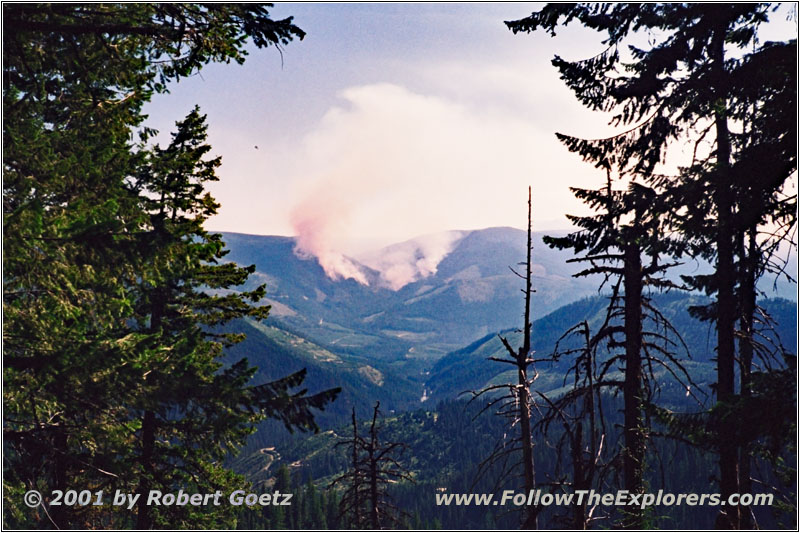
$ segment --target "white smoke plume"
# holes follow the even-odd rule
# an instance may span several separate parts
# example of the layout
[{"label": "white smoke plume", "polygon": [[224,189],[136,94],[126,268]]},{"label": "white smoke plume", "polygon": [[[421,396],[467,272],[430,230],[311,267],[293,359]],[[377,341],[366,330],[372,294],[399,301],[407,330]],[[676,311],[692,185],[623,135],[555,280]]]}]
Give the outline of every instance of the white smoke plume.
[{"label": "white smoke plume", "polygon": [[[329,277],[351,279],[366,284],[373,276],[349,257],[364,258],[364,264],[381,272],[381,284],[394,289],[431,274],[459,236],[445,233],[374,255],[364,253],[411,238],[453,228],[476,229],[501,225],[524,226],[524,193],[533,181],[535,192],[535,216],[563,217],[552,198],[554,194],[570,196],[567,187],[552,177],[564,173],[552,171],[554,156],[549,163],[540,162],[537,152],[544,150],[555,152],[559,145],[552,133],[543,131],[513,110],[496,107],[478,107],[446,97],[419,94],[399,86],[385,83],[348,88],[340,94],[346,105],[332,107],[306,137],[289,174],[297,201],[291,212],[291,223],[297,239],[297,255],[316,257]],[[567,151],[562,149],[563,157],[573,161]]]},{"label": "white smoke plume", "polygon": [[296,232],[296,239],[295,254],[302,259],[316,258],[328,277],[332,279],[352,279],[364,285],[369,285],[367,278],[359,265],[355,263],[336,249],[337,233],[343,231],[342,223],[347,212],[346,206],[339,203],[334,203],[327,205],[314,205],[320,197],[315,195],[294,210],[291,215],[291,222]]},{"label": "white smoke plume", "polygon": [[457,231],[448,231],[424,236],[390,246],[376,252],[368,253],[359,256],[359,260],[364,264],[381,273],[381,281],[392,290],[397,290],[408,284],[436,273],[438,265],[457,243],[467,232]]}]

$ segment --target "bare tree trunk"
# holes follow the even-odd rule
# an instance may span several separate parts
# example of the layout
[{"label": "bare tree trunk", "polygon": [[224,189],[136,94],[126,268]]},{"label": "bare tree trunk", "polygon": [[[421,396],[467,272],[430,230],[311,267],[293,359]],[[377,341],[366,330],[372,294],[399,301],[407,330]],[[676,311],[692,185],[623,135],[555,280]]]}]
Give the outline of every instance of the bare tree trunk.
[{"label": "bare tree trunk", "polygon": [[[532,223],[531,213],[532,209],[531,196],[531,190],[529,186],[528,212],[527,245],[525,303],[523,337],[523,344],[520,348],[517,357],[519,392],[520,390],[519,413],[521,425],[525,491],[527,495],[535,489],[535,466],[533,454],[533,445],[530,420],[531,412],[531,398],[528,381],[527,370],[531,347],[530,332],[531,328],[530,313],[532,288],[531,279]],[[523,529],[538,529],[538,510],[532,507],[527,509],[523,525]]]},{"label": "bare tree trunk", "polygon": [[[741,307],[740,327],[741,337],[739,342],[740,360],[740,388],[742,396],[746,398],[751,395],[751,377],[754,348],[753,340],[754,318],[756,303],[756,271],[758,267],[758,249],[756,239],[756,227],[751,227],[748,232],[748,245],[745,253],[743,243],[741,255],[745,264],[743,269],[743,277],[740,289]],[[741,493],[746,494],[752,492],[750,447],[743,444],[740,450],[740,470],[739,477],[740,485],[739,489]],[[753,529],[754,524],[750,506],[740,506],[741,529]]]},{"label": "bare tree trunk", "polygon": [[[575,442],[572,447],[573,477],[573,492],[580,490],[589,490],[591,487],[587,481],[588,477],[585,472],[582,455],[583,453],[582,430],[581,421],[577,422]],[[573,521],[572,528],[578,530],[583,530],[587,529],[586,518],[586,500],[582,499],[580,503],[575,503],[573,510]]]},{"label": "bare tree trunk", "polygon": [[350,518],[350,522],[342,522],[343,526],[348,526],[352,529],[381,529],[381,527],[395,527],[401,524],[397,509],[391,502],[386,491],[386,484],[402,480],[414,482],[409,472],[400,465],[393,453],[406,447],[403,443],[397,442],[380,443],[379,438],[379,428],[377,424],[380,402],[376,402],[370,429],[366,438],[359,437],[355,409],[352,410],[353,438],[343,441],[339,444],[352,444],[352,472],[341,475],[330,483],[330,487],[343,483],[349,483],[339,504],[339,517]]},{"label": "bare tree trunk", "polygon": [[[634,241],[625,244],[624,259],[625,315],[624,320],[625,342],[625,372],[623,389],[624,405],[624,428],[625,450],[623,457],[623,465],[625,489],[632,494],[640,494],[644,490],[643,477],[645,446],[642,412],[642,366],[641,361],[642,339],[642,269],[640,248]],[[634,510],[626,510],[627,515],[623,522],[625,528],[639,529],[643,528],[643,517],[641,509],[635,507]]]},{"label": "bare tree trunk", "polygon": [[358,450],[358,442],[359,444],[357,422],[355,409],[353,406],[352,411],[353,437],[352,458],[352,466],[354,474],[353,482],[354,486],[353,521],[351,525],[354,529],[362,527],[362,519],[360,511],[361,507],[360,494],[360,488]]},{"label": "bare tree trunk", "polygon": [[[520,424],[522,435],[522,447],[524,466],[525,492],[528,494],[535,489],[535,476],[533,452],[533,445],[531,432],[530,415],[530,404],[531,400],[527,382],[527,372],[523,369],[519,369],[520,395]],[[538,529],[538,512],[533,506],[527,509],[523,525],[523,529]]]},{"label": "bare tree trunk", "polygon": [[[735,360],[734,331],[737,312],[734,292],[735,280],[733,256],[733,192],[729,177],[731,148],[729,130],[727,122],[727,105],[724,84],[725,75],[724,54],[725,26],[722,22],[717,28],[711,44],[712,73],[717,97],[715,116],[717,167],[714,182],[714,198],[718,213],[716,242],[717,250],[716,278],[717,284],[717,397],[719,402],[725,403],[733,401],[735,393],[734,372]],[[738,467],[738,452],[735,437],[736,433],[733,420],[724,420],[720,426],[719,442],[720,490],[723,502],[733,494],[739,492]],[[717,519],[717,528],[739,529],[740,523],[738,507],[724,505]]]},{"label": "bare tree trunk", "polygon": [[379,469],[377,453],[377,434],[376,423],[379,401],[375,407],[370,433],[370,443],[368,451],[370,490],[370,520],[371,528],[375,530],[380,529],[379,515],[378,511],[379,499],[378,481],[379,473]]}]

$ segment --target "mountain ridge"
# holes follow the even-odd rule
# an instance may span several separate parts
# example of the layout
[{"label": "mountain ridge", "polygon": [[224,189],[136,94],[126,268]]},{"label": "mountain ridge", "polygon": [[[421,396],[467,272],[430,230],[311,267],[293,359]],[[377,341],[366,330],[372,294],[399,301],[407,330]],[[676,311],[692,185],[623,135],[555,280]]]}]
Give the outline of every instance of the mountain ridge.
[{"label": "mountain ridge", "polygon": [[[378,282],[381,272],[362,265],[372,282],[367,286],[352,279],[331,279],[314,257],[299,257],[295,251],[297,242],[294,237],[223,233],[229,252],[226,259],[242,265],[256,264],[256,268],[244,288],[250,290],[261,284],[266,284],[266,302],[273,306],[272,319],[280,326],[299,332],[322,347],[356,356],[402,363],[408,359],[434,360],[490,333],[519,323],[523,308],[521,281],[512,271],[526,256],[526,231],[508,227],[496,227],[479,230],[457,230],[424,236],[383,248],[392,254],[400,247],[404,250],[389,261],[396,266],[399,258],[417,262],[411,268],[423,269],[427,274],[394,290]],[[572,278],[583,266],[567,261],[573,257],[568,251],[551,249],[543,243],[542,236],[567,233],[547,231],[533,233],[533,280],[536,293],[533,298],[532,317],[537,320],[568,303],[597,294],[601,279],[596,275],[583,278]],[[708,267],[690,262],[674,270],[673,276],[696,273]],[[426,263],[420,252],[434,250],[441,255]],[[786,296],[787,290],[778,290],[776,296]],[[442,254],[443,246],[450,250]]]}]

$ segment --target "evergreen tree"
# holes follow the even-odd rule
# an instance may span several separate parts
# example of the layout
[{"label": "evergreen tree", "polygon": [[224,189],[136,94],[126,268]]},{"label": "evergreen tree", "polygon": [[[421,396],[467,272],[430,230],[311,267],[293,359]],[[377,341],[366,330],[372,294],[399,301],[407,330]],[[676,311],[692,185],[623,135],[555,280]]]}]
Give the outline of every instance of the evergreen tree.
[{"label": "evergreen tree", "polygon": [[[33,487],[48,495],[52,490],[81,487],[91,490],[230,487],[242,480],[220,466],[223,455],[239,445],[261,415],[277,417],[289,427],[315,429],[311,409],[329,402],[334,392],[308,397],[290,391],[302,383],[304,372],[254,388],[248,383],[253,371],[244,360],[224,369],[217,360],[223,346],[239,338],[214,334],[214,327],[238,316],[266,317],[266,307],[250,306],[264,291],[226,295],[220,290],[242,283],[252,269],[216,263],[224,255],[221,237],[205,233],[201,224],[218,206],[203,190],[220,161],[206,158],[204,118],[195,110],[179,127],[169,148],[148,150],[145,145],[152,131],[143,127],[142,105],[156,92],[166,92],[168,82],[193,74],[209,61],[244,61],[247,39],[260,47],[284,45],[303,34],[290,20],[272,21],[265,6],[120,4],[3,5],[4,86],[4,444],[4,526],[115,527],[132,524],[129,517],[100,506],[59,506],[51,514],[22,508],[22,493]],[[206,514],[160,509],[140,512],[137,525],[232,524],[229,510]],[[141,143],[133,144],[133,130],[141,130]]]},{"label": "evergreen tree", "polygon": [[[572,189],[576,196],[590,206],[598,214],[581,217],[569,217],[580,230],[562,238],[545,237],[546,244],[561,249],[570,249],[579,255],[570,262],[590,263],[587,268],[577,273],[576,277],[599,273],[604,276],[603,286],[610,284],[611,290],[605,320],[595,335],[590,335],[588,323],[581,323],[565,334],[578,333],[583,339],[581,348],[567,350],[568,356],[575,352],[578,356],[572,368],[577,382],[573,393],[550,405],[557,411],[549,416],[563,417],[567,403],[579,400],[600,403],[601,397],[593,400],[593,395],[602,391],[622,391],[624,422],[623,426],[624,446],[622,457],[624,488],[634,495],[644,493],[644,467],[649,427],[645,420],[645,406],[650,403],[659,383],[654,370],[667,370],[689,391],[692,380],[674,353],[681,340],[675,329],[655,307],[645,289],[651,288],[662,289],[674,286],[662,275],[672,264],[662,262],[663,255],[677,254],[681,246],[667,235],[663,215],[667,207],[654,190],[634,181],[625,191],[613,190],[610,169],[607,169],[606,186],[596,190]],[[625,351],[602,362],[600,371],[595,370],[598,348],[603,345],[612,351],[620,347]],[[624,526],[642,528],[642,510],[634,510],[625,517]],[[608,371],[617,363],[625,378],[620,382],[609,378]],[[591,448],[596,451],[587,458],[588,467],[598,460],[596,440]],[[580,440],[582,423],[577,421],[573,440]],[[590,430],[590,438],[597,439],[596,430]],[[594,470],[580,467],[582,475]],[[587,414],[592,415],[594,409],[591,404]],[[560,357],[557,346],[555,357]]]},{"label": "evergreen tree", "polygon": [[[708,245],[704,252],[715,261],[714,276],[694,279],[697,284],[718,297],[711,313],[717,327],[717,400],[728,407],[736,402],[735,365],[736,318],[741,315],[737,295],[736,243],[749,226],[744,219],[757,223],[778,213],[780,203],[794,204],[794,199],[777,200],[787,179],[796,171],[796,155],[787,147],[796,145],[796,125],[783,119],[776,105],[788,105],[795,100],[795,65],[796,43],[758,43],[757,27],[768,20],[775,7],[767,4],[552,4],[522,20],[506,23],[514,32],[544,30],[554,34],[558,26],[576,20],[593,29],[607,33],[605,50],[589,60],[569,62],[557,56],[553,62],[577,97],[587,108],[614,113],[611,124],[628,128],[623,132],[605,139],[586,140],[559,134],[569,148],[599,165],[611,164],[625,174],[632,173],[654,182],[656,164],[663,162],[671,140],[695,142],[695,155],[688,181],[666,180],[661,183],[672,193],[675,225],[688,242],[698,238]],[[729,418],[717,423],[720,483],[723,498],[740,491],[737,419]],[[740,136],[734,126],[745,124],[743,130],[758,136],[756,124],[764,124],[776,119],[764,143],[743,142],[749,135]],[[629,45],[626,58],[620,50],[627,38],[637,31],[647,31],[652,38],[646,49]],[[719,516],[719,526],[741,527],[740,509],[724,506]],[[770,80],[762,92],[752,74]],[[753,105],[755,94],[764,99],[765,106]],[[769,73],[772,60],[778,65],[777,73]],[[787,226],[794,226],[794,215],[788,215]],[[770,158],[764,147],[776,149]]]},{"label": "evergreen tree", "polygon": [[[142,471],[137,492],[145,494],[155,487],[165,492],[188,486],[201,493],[237,488],[244,479],[231,475],[219,464],[253,429],[266,402],[274,401],[274,390],[246,386],[255,371],[244,360],[224,370],[218,360],[224,347],[242,339],[242,335],[213,333],[213,328],[238,317],[266,318],[269,307],[256,305],[264,293],[263,285],[252,292],[223,292],[243,284],[255,266],[240,267],[233,263],[219,263],[226,253],[220,235],[206,232],[202,223],[219,207],[204,189],[205,182],[215,181],[220,158],[206,159],[211,147],[207,144],[205,119],[196,107],[178,126],[168,148],[155,147],[146,165],[140,168],[135,183],[151,220],[141,241],[159,252],[151,257],[137,301],[141,328],[151,332],[153,347],[139,363],[146,372],[135,406],[142,413],[140,439],[135,456],[140,458]],[[321,408],[337,394],[333,391],[294,400],[294,411],[282,414],[291,428],[315,429],[309,407]],[[192,513],[193,506],[157,508],[163,524],[197,526],[210,517],[207,513]],[[145,530],[156,524],[148,506],[139,506],[137,528]]]},{"label": "evergreen tree", "polygon": [[[276,474],[274,487],[275,491],[283,494],[292,493],[293,489],[290,472],[286,464],[281,464]],[[273,506],[270,508],[271,522],[271,529],[288,529],[286,509],[282,506]]]}]

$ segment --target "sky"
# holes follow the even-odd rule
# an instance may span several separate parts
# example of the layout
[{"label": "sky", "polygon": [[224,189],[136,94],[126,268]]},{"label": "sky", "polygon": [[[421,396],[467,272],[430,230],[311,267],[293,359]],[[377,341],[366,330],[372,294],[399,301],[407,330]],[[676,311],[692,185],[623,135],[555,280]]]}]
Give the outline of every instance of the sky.
[{"label": "sky", "polygon": [[[510,3],[339,4],[277,3],[271,11],[273,18],[291,17],[308,34],[303,41],[292,42],[282,50],[253,48],[245,64],[208,65],[200,74],[172,85],[170,94],[156,96],[148,106],[149,124],[165,134],[197,104],[208,115],[209,139],[215,155],[223,156],[219,182],[208,187],[221,205],[220,213],[207,222],[207,229],[266,235],[298,235],[302,249],[315,255],[332,254],[353,255],[425,234],[499,226],[525,227],[527,187],[533,188],[533,230],[567,229],[566,213],[586,213],[568,187],[596,187],[606,176],[558,143],[555,132],[590,138],[610,135],[607,116],[584,109],[560,80],[550,61],[556,53],[569,60],[590,57],[602,50],[601,35],[572,25],[553,38],[543,33],[513,35],[502,21],[520,19],[539,9],[540,4]],[[770,33],[796,36],[796,22],[782,16],[771,22]]]}]

